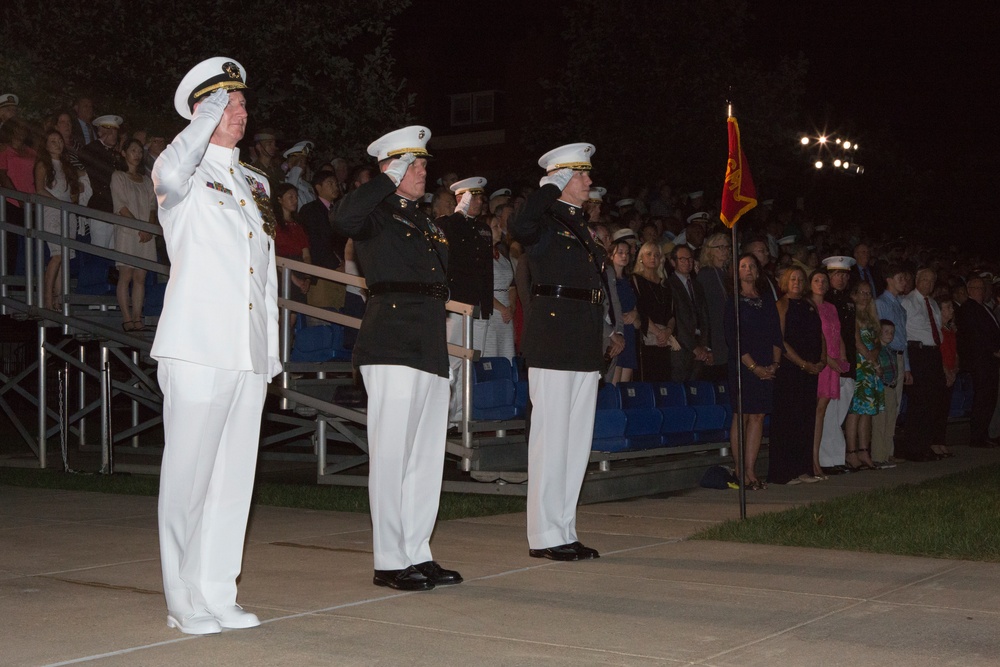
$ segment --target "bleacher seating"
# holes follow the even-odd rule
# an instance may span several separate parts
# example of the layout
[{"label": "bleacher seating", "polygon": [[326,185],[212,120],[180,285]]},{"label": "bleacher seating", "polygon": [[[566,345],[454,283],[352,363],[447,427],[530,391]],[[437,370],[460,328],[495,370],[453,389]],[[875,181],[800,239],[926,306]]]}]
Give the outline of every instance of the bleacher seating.
[{"label": "bleacher seating", "polygon": [[472,401],[472,420],[504,420],[514,418],[516,414],[515,403],[516,391],[514,371],[511,362],[504,357],[485,357],[473,362]]}]

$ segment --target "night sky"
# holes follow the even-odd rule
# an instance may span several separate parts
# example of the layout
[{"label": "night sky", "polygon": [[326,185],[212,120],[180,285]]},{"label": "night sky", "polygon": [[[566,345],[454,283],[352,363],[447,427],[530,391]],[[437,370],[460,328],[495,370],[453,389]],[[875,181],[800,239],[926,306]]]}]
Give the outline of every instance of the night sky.
[{"label": "night sky", "polygon": [[[993,229],[992,195],[995,185],[992,144],[992,84],[998,70],[990,32],[998,23],[998,11],[985,2],[977,9],[947,4],[925,5],[896,2],[748,2],[752,19],[747,30],[747,57],[765,61],[801,53],[809,61],[801,131],[839,131],[862,145],[857,158],[861,164],[878,164],[877,150],[889,150],[922,172],[931,172],[934,192],[928,194],[927,225],[939,218],[962,223],[957,233],[987,234],[993,248],[1000,237]],[[415,1],[395,22],[400,42],[423,35],[432,67],[449,68],[444,52],[489,63],[491,49],[508,38],[527,37],[545,54],[560,40],[560,3],[510,1],[498,4]],[[879,173],[866,166],[866,189],[879,189]],[[405,57],[400,65],[405,76],[408,66]]]}]

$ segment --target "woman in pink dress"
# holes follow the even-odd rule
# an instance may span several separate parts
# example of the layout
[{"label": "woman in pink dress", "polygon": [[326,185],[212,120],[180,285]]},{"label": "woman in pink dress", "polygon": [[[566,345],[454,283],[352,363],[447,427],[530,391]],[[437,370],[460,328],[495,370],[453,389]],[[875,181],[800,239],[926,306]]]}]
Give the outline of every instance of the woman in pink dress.
[{"label": "woman in pink dress", "polygon": [[814,476],[825,479],[819,461],[819,451],[825,414],[830,401],[839,397],[840,389],[839,382],[841,373],[846,371],[848,363],[844,355],[845,346],[842,341],[838,313],[836,308],[833,304],[825,302],[825,296],[830,286],[827,272],[825,267],[812,272],[810,276],[810,296],[820,315],[823,334],[826,344],[826,365],[819,374],[818,382],[813,449],[813,460]]}]

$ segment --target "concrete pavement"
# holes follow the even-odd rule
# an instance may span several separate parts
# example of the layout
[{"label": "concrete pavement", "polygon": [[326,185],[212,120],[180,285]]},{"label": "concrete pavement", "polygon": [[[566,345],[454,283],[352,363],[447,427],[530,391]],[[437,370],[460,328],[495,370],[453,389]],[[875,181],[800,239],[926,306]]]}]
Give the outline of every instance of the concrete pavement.
[{"label": "concrete pavement", "polygon": [[[253,509],[239,601],[263,619],[263,627],[199,639],[166,628],[158,561],[155,498],[0,487],[0,665],[200,666],[423,665],[893,665],[1000,665],[1000,564],[686,540],[701,528],[738,516],[737,492],[698,489],[678,494],[580,507],[581,540],[603,552],[599,561],[559,563],[528,558],[523,514],[440,522],[432,544],[437,561],[462,571],[466,583],[425,593],[402,594],[371,585],[371,533],[368,515],[263,507]],[[878,487],[912,482],[1000,460],[1000,451],[958,447],[956,459],[834,477],[816,484],[772,488],[748,494],[751,515]]]}]

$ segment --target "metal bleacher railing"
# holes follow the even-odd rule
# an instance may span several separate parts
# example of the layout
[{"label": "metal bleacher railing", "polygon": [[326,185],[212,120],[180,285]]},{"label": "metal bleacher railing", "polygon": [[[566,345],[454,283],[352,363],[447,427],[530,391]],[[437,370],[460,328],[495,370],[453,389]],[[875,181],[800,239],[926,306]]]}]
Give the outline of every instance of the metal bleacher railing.
[{"label": "metal bleacher railing", "polygon": [[[163,236],[159,226],[37,196],[0,189],[0,314],[37,323],[36,358],[15,373],[0,372],[0,405],[31,452],[26,456],[3,453],[0,465],[50,467],[48,447],[55,440],[62,449],[64,466],[71,437],[81,452],[100,452],[101,472],[125,471],[155,473],[162,448],[161,416],[162,399],[155,376],[155,361],[149,358],[152,333],[122,331],[115,296],[108,286],[81,294],[80,266],[88,266],[88,276],[102,278],[104,267],[118,261],[148,270],[161,293],[170,267],[71,238],[71,213]],[[324,326],[358,329],[361,320],[345,313],[310,306],[289,299],[292,272],[363,289],[363,278],[280,257],[277,261],[279,286],[280,350],[285,369],[270,385],[260,452],[264,459],[315,462],[318,483],[365,485],[367,457],[366,414],[362,403],[338,401],[337,387],[355,385],[349,357],[305,362],[292,360],[295,331],[293,313]],[[449,354],[464,360],[463,417],[457,433],[449,433],[445,449],[457,473],[446,475],[446,490],[521,495],[525,493],[527,450],[525,423],[526,382],[513,367],[511,381],[518,406],[509,412],[485,412],[474,405],[476,362],[481,376],[489,375],[471,346],[473,307],[448,301],[448,311],[462,315],[465,336],[463,345],[449,345]],[[596,442],[582,495],[584,503],[694,487],[704,468],[724,461],[729,443],[700,441],[680,446],[660,433],[641,447],[602,451]],[[62,246],[62,290],[65,295],[59,311],[42,308],[46,241]],[[29,427],[5,396],[10,393],[37,408],[35,429]],[[8,223],[6,196],[20,201],[25,209],[25,227]],[[46,208],[60,210],[62,234],[43,232],[41,222]],[[21,245],[22,271],[7,262],[9,244]],[[146,322],[155,325],[157,288],[152,290]],[[112,405],[121,411],[122,403],[129,403],[129,420],[113,416]],[[87,422],[99,415],[99,435],[95,437]],[[67,249],[77,252],[76,267],[71,263]],[[47,385],[57,381],[58,391]]]}]

